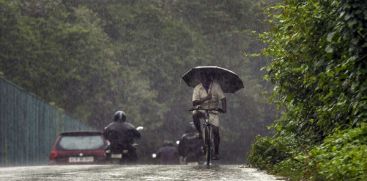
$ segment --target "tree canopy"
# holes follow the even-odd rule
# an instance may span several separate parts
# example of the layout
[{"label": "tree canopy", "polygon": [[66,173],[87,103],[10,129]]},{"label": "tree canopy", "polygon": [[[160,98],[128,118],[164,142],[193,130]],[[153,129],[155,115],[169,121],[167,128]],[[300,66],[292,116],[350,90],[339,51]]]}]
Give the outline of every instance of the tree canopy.
[{"label": "tree canopy", "polygon": [[122,109],[127,113],[128,119],[136,125],[142,125],[146,127],[145,137],[151,139],[142,143],[145,150],[153,150],[166,139],[179,138],[192,118],[186,110],[191,107],[191,98],[192,90],[181,79],[182,74],[192,67],[199,65],[216,65],[231,69],[238,73],[245,83],[245,89],[233,95],[228,95],[229,111],[223,118],[223,143],[227,149],[223,151],[230,161],[243,162],[245,153],[255,135],[265,133],[267,124],[272,122],[275,112],[274,108],[266,102],[263,90],[270,90],[269,84],[263,81],[259,69],[267,62],[266,58],[245,56],[259,50],[263,46],[256,35],[267,28],[262,10],[263,3],[250,0],[230,1],[213,0],[209,1],[161,0],[154,1],[142,0],[127,0],[119,1],[113,0],[93,1],[79,0],[0,0],[0,70],[5,77],[62,109],[72,116],[101,129],[111,120],[114,111]]}]

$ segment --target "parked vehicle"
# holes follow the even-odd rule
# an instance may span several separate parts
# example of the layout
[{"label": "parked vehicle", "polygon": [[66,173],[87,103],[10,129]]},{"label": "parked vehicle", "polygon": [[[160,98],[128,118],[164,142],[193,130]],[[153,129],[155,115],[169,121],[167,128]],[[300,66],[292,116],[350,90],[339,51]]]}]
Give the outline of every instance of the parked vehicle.
[{"label": "parked vehicle", "polygon": [[105,151],[108,146],[108,142],[103,136],[101,132],[95,131],[77,131],[75,132],[64,132],[59,135],[56,140],[51,150],[49,157],[49,164],[85,164],[104,163],[106,160],[106,155]]}]

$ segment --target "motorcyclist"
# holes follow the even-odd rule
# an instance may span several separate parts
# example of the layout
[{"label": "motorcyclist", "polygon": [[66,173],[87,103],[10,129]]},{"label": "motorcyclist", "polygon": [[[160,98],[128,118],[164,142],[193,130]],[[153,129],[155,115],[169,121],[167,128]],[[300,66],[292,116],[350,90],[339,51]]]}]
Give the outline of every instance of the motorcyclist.
[{"label": "motorcyclist", "polygon": [[113,121],[109,125],[104,128],[103,134],[106,139],[110,142],[110,149],[113,150],[117,150],[121,151],[125,149],[129,150],[128,151],[128,156],[130,161],[136,161],[137,159],[136,148],[131,144],[133,144],[135,139],[139,139],[141,136],[140,132],[136,130],[136,128],[130,123],[126,122],[126,115],[124,111],[118,111],[114,113]]},{"label": "motorcyclist", "polygon": [[163,145],[161,146],[157,152],[157,157],[160,161],[160,164],[178,164],[179,162],[179,158],[178,151],[176,145],[173,144],[173,142],[169,141],[166,140]]},{"label": "motorcyclist", "polygon": [[200,137],[199,134],[196,129],[193,122],[190,122],[190,126],[186,129],[184,134],[182,136],[179,141],[178,149],[180,157],[180,161],[185,164],[191,162],[199,162],[201,157],[203,154],[203,141]]}]

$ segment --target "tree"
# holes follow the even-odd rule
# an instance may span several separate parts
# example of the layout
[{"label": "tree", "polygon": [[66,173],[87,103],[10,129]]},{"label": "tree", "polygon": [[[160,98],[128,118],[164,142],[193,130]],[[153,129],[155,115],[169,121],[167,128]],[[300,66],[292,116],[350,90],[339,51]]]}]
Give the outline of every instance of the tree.
[{"label": "tree", "polygon": [[[231,160],[242,162],[243,157],[238,158],[235,152],[243,156],[255,134],[266,132],[265,125],[272,121],[274,109],[265,101],[262,89],[270,86],[262,80],[258,69],[266,63],[265,59],[245,56],[243,51],[254,52],[262,47],[255,34],[264,30],[266,26],[262,21],[261,4],[250,0],[232,1],[177,1],[163,0],[155,1],[109,0],[99,1],[67,0],[17,1],[1,0],[1,31],[7,36],[1,36],[0,66],[6,77],[50,102],[54,102],[68,113],[101,129],[110,121],[115,110],[122,109],[127,113],[128,119],[136,125],[142,125],[148,129],[143,133],[154,141],[142,140],[141,149],[151,150],[166,139],[178,138],[191,119],[191,114],[186,111],[191,105],[192,90],[181,81],[181,75],[192,67],[199,65],[219,65],[233,70],[238,73],[245,82],[246,88],[234,96],[229,96],[229,114],[223,117],[224,142],[228,142],[224,151]],[[243,145],[241,150],[237,149],[239,143]]]},{"label": "tree", "polygon": [[[259,138],[258,142],[254,144],[251,156],[253,164],[266,167],[296,178],[335,180],[348,179],[362,179],[367,177],[363,171],[365,160],[360,158],[358,154],[349,154],[346,150],[364,153],[366,149],[365,144],[359,144],[365,139],[363,135],[366,119],[366,90],[366,82],[362,77],[366,77],[366,24],[367,20],[365,16],[367,6],[366,2],[350,0],[336,1],[331,0],[321,1],[301,1],[288,0],[272,8],[271,22],[273,26],[272,30],[262,35],[268,45],[265,49],[265,54],[274,58],[266,67],[267,78],[275,85],[273,99],[284,111],[274,126],[276,134],[271,138]],[[285,157],[278,159],[279,154],[269,154],[271,149],[277,150],[271,153],[284,153]],[[270,149],[260,149],[267,144]],[[350,137],[356,140],[346,139]],[[339,166],[343,164],[348,166]]]}]

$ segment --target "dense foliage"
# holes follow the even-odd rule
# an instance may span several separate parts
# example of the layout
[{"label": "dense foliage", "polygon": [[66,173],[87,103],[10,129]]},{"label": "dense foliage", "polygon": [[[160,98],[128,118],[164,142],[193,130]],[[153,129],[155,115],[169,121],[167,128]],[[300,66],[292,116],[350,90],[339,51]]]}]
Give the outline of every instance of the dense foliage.
[{"label": "dense foliage", "polygon": [[190,113],[186,111],[191,105],[192,88],[187,87],[181,80],[181,75],[192,67],[199,65],[219,65],[233,70],[238,73],[245,83],[245,89],[233,95],[228,95],[228,113],[222,119],[223,158],[227,160],[241,162],[245,159],[244,155],[255,135],[266,133],[265,126],[273,120],[274,109],[263,100],[262,90],[270,88],[262,79],[262,73],[258,69],[266,64],[264,58],[244,57],[244,51],[248,54],[258,51],[262,46],[254,31],[261,32],[267,28],[263,21],[264,17],[261,9],[262,3],[250,0],[231,1],[213,0],[209,1],[163,0],[152,1],[148,0],[30,0],[0,0],[0,71],[8,79],[33,93],[63,109],[72,116],[102,129],[110,120],[115,110],[122,109],[127,113],[128,119],[136,125],[143,125],[146,129],[139,150],[146,150],[147,154],[153,151],[166,139],[174,139],[180,137],[191,119]]},{"label": "dense foliage", "polygon": [[271,15],[270,20],[273,26],[272,30],[262,35],[263,39],[269,44],[264,53],[274,59],[265,69],[267,73],[266,78],[275,85],[273,99],[280,107],[282,114],[273,127],[276,133],[273,137],[259,137],[252,148],[250,159],[252,164],[264,168],[283,174],[295,179],[304,178],[314,180],[362,180],[367,178],[367,166],[366,148],[367,96],[367,1],[351,0],[285,0],[280,4],[269,9]]}]

